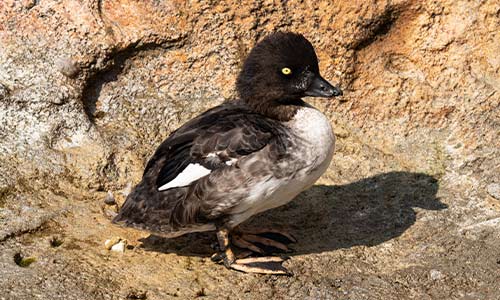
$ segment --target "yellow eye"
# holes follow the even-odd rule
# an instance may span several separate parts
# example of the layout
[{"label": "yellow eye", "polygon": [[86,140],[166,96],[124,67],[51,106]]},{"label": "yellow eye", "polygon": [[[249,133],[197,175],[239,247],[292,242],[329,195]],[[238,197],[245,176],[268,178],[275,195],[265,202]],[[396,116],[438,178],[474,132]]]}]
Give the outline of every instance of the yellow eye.
[{"label": "yellow eye", "polygon": [[286,67],[285,68],[281,68],[283,69],[281,70],[284,75],[290,75],[292,72],[290,68]]}]

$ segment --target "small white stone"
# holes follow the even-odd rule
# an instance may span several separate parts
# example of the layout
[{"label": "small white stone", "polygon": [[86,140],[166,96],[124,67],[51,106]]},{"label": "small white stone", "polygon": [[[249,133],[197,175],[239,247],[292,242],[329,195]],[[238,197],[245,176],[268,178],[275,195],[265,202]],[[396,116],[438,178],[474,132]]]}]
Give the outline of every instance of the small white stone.
[{"label": "small white stone", "polygon": [[80,71],[80,69],[70,57],[60,57],[55,63],[56,67],[61,73],[67,77],[71,78],[75,78],[78,74]]},{"label": "small white stone", "polygon": [[430,271],[430,278],[433,280],[438,280],[443,278],[444,276],[440,271],[436,270],[435,271],[434,269]]},{"label": "small white stone", "polygon": [[488,185],[486,189],[487,189],[488,194],[489,194],[494,198],[498,200],[500,200],[500,184],[496,183],[492,183]]},{"label": "small white stone", "polygon": [[111,251],[122,253],[124,252],[127,245],[127,241],[125,240],[121,240],[120,242],[116,244],[111,247]]},{"label": "small white stone", "polygon": [[104,244],[106,249],[109,250],[111,250],[114,245],[118,244],[121,240],[121,238],[119,237],[113,237],[113,238],[106,240]]},{"label": "small white stone", "polygon": [[110,191],[109,190],[104,200],[104,203],[107,205],[115,205],[116,203],[113,193]]}]

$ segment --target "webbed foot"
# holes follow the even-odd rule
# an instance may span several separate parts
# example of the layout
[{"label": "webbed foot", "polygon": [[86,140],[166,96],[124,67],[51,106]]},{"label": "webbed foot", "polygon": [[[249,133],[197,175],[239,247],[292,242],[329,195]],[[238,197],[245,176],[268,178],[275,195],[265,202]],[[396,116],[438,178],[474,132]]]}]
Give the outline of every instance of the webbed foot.
[{"label": "webbed foot", "polygon": [[221,251],[212,256],[212,261],[223,262],[226,268],[248,273],[268,274],[279,275],[292,275],[292,273],[281,264],[288,258],[268,256],[270,257],[247,257],[252,253],[248,251],[241,252],[237,257],[234,253],[229,245],[229,233],[227,229],[220,229],[217,233],[220,249]]},{"label": "webbed foot", "polygon": [[288,253],[293,251],[288,245],[297,241],[290,233],[275,229],[261,228],[262,229],[250,230],[235,229],[232,234],[232,240],[233,244],[242,249],[247,249],[259,254],[269,254],[278,252],[279,253]]}]

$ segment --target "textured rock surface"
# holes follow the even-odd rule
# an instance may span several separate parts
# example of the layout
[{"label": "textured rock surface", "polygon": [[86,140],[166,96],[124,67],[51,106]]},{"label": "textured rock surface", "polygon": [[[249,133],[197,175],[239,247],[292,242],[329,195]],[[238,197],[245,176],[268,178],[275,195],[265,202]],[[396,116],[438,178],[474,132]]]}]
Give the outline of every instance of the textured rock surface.
[{"label": "textured rock surface", "polygon": [[[0,2],[0,291],[0,299],[135,299],[197,298],[316,299],[500,299],[500,204],[497,191],[500,180],[499,130],[500,126],[500,4],[496,1],[344,1],[333,4],[329,1],[256,1],[243,4],[237,1],[207,3],[203,1],[70,1],[9,0]],[[296,274],[292,278],[249,275],[229,271],[209,261],[211,235],[197,235],[166,240],[111,226],[100,208],[109,190],[119,202],[139,179],[145,162],[160,142],[174,129],[199,112],[235,96],[233,83],[243,58],[255,42],[267,33],[278,29],[302,32],[316,46],[323,76],[341,85],[345,92],[342,101],[315,100],[311,102],[329,115],[339,142],[332,166],[318,184],[289,205],[259,216],[255,222],[285,226],[300,239],[287,266]],[[103,246],[105,239],[121,235],[131,243],[124,254],[108,252]],[[13,258],[17,252],[37,260],[25,269],[15,264]]]}]

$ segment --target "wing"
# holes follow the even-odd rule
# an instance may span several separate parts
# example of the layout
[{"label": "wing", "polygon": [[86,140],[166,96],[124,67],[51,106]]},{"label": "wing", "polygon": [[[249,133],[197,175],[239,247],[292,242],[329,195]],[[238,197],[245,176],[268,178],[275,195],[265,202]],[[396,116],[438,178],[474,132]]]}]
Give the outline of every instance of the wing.
[{"label": "wing", "polygon": [[143,176],[155,178],[156,189],[160,191],[189,186],[217,169],[225,168],[238,162],[241,158],[258,151],[265,147],[276,135],[274,121],[252,112],[244,107],[224,105],[211,110],[192,120],[176,131],[166,140],[162,143],[148,163]]},{"label": "wing", "polygon": [[[254,113],[243,105],[235,103],[227,103],[208,111],[188,122],[169,136],[158,148],[147,164],[141,181],[130,194],[113,222],[170,236],[175,236],[202,228],[212,228],[217,219],[222,218],[238,203],[247,196],[247,188],[254,184],[249,178],[253,178],[248,169],[261,174],[267,168],[272,168],[272,163],[266,163],[259,159],[252,159],[257,156],[271,157],[273,162],[286,152],[285,139],[282,139],[284,128],[279,122]],[[248,161],[257,161],[249,168]],[[231,203],[224,202],[224,199],[230,199]]]}]

